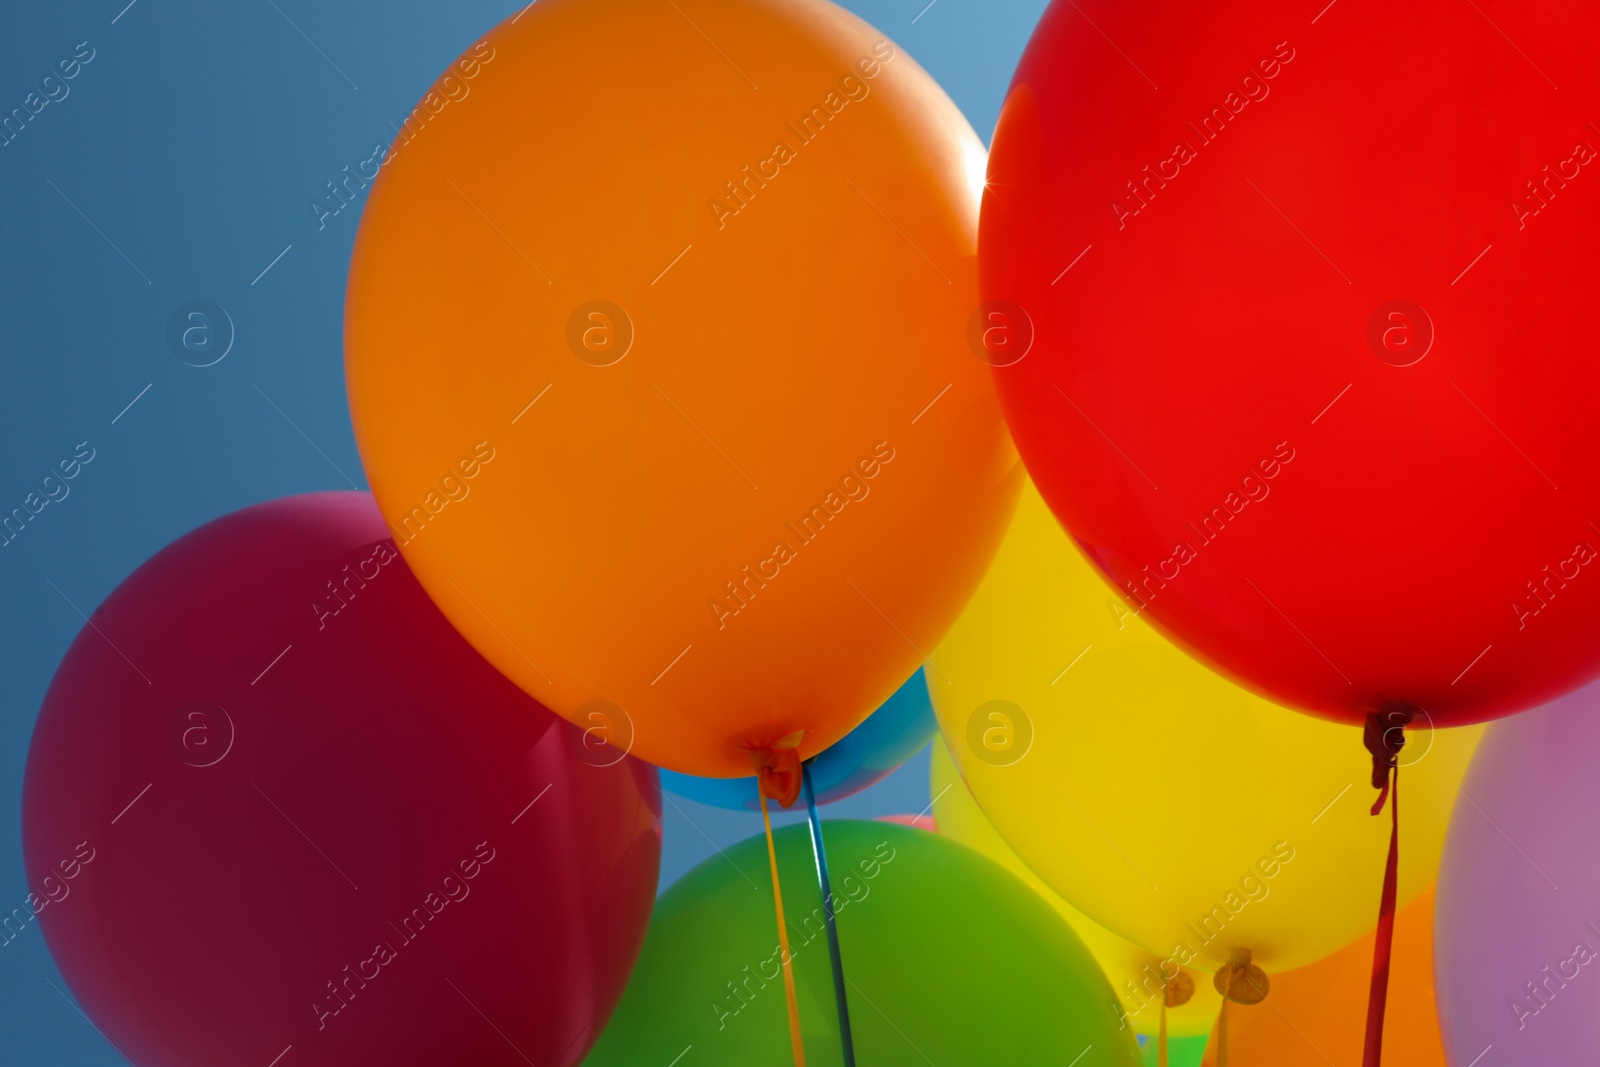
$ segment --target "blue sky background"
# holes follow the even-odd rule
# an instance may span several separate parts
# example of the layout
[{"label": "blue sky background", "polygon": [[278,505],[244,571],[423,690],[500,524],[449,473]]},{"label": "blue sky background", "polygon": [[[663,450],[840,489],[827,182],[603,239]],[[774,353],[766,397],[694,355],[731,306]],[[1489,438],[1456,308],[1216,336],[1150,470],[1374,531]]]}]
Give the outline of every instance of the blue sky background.
[{"label": "blue sky background", "polygon": [[[367,158],[452,58],[518,6],[500,2],[203,0],[33,0],[8,6],[0,39],[0,113],[9,113],[86,40],[94,57],[0,154],[0,511],[19,506],[53,467],[86,440],[96,456],[0,555],[0,900],[21,902],[26,894],[20,847],[20,788],[30,731],[55,665],[91,610],[139,563],[183,532],[237,508],[281,495],[365,485],[350,426],[342,376],[341,319],[346,268],[358,220],[353,208],[318,224],[307,203],[346,166]],[[846,4],[903,46],[941,82],[987,142],[1011,73],[1045,0],[863,0]],[[0,1054],[6,1063],[60,1062],[93,1067],[124,1062],[52,984],[65,989],[36,928],[0,951]],[[721,846],[759,831],[757,817],[679,801],[667,807],[663,886]],[[231,350],[216,364],[198,368],[176,358],[165,340],[171,313],[194,299],[224,308],[235,332]],[[835,815],[914,813],[928,804],[926,752],[884,783],[830,810]]]}]

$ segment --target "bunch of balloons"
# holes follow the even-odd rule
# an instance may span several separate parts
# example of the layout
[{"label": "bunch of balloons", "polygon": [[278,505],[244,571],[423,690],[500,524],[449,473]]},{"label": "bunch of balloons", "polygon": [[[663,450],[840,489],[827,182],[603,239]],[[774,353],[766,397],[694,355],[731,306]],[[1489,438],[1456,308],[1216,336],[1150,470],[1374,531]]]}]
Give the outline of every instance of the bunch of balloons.
[{"label": "bunch of balloons", "polygon": [[[1581,977],[1600,951],[1592,820],[1600,639],[1600,431],[1587,411],[1600,384],[1587,326],[1600,198],[1583,173],[1598,156],[1600,8],[1367,3],[1051,4],[1015,71],[989,157],[957,107],[899,45],[827,0],[544,0],[491,31],[494,66],[385,167],[366,204],[345,298],[345,365],[353,429],[373,492],[292,496],[224,516],[164,548],[112,592],[70,648],[45,699],[29,755],[23,809],[30,908],[84,1011],[134,1064],[755,1063],[816,1062],[1104,1065],[1192,1063],[1397,1063],[1580,1062],[1600,980]],[[680,795],[762,815],[765,832],[709,858],[656,901],[663,784]],[[930,831],[816,814],[900,767],[935,736]],[[805,796],[811,825],[773,830],[768,807]]]},{"label": "bunch of balloons", "polygon": [[[994,374],[1013,436],[1044,501],[1107,586],[1120,638],[1136,616],[1218,671],[1291,708],[1362,728],[1379,810],[1389,805],[1388,845],[1305,793],[1323,786],[1307,753],[1361,755],[1348,741],[1275,753],[1267,730],[1138,730],[1184,700],[1175,692],[1135,718],[1114,715],[1128,693],[1152,693],[1162,674],[1129,663],[1113,687],[1107,673],[1128,648],[1062,627],[1051,676],[1022,657],[1002,680],[964,651],[1025,652],[964,619],[934,661],[949,687],[933,687],[942,727],[978,798],[1021,854],[1071,901],[1154,950],[1210,955],[1227,1002],[1268,1000],[1267,964],[1290,968],[1328,955],[1376,922],[1361,1063],[1380,1063],[1398,910],[1430,880],[1468,744],[1445,741],[1445,730],[1526,710],[1587,682],[1600,670],[1600,585],[1583,578],[1600,542],[1597,431],[1585,408],[1600,383],[1578,295],[1594,286],[1600,198],[1574,196],[1599,134],[1588,114],[1600,77],[1581,49],[1600,29],[1600,10],[1545,3],[1512,13],[1428,1],[1399,10],[1360,2],[1293,10],[1263,0],[1096,10],[1060,0],[1046,12],[1011,83],[992,148],[981,228],[983,314],[1004,339]],[[1202,793],[1179,800],[1180,768],[1157,757],[1148,776],[1092,788],[1116,756],[1158,740],[1194,744]],[[1488,879],[1446,866],[1441,876],[1439,960],[1478,940],[1447,918]],[[1461,1019],[1448,1005],[1466,967],[1442,976],[1446,1046],[1459,1067],[1478,1062],[1491,1043],[1454,1035],[1506,1011]],[[994,768],[1015,754],[1016,705],[1029,716],[1045,769]],[[1534,978],[1521,992],[1527,1016],[1558,1006]],[[1226,857],[1238,878],[1210,869],[1187,898],[1187,867]],[[1255,836],[1250,857],[1211,847],[1237,827]],[[992,605],[1040,575],[993,575]],[[1053,688],[1077,673],[1086,700],[1052,704]],[[1569,982],[1586,951],[1572,950],[1552,973]],[[1011,789],[1032,781],[1028,815],[1010,807]],[[1031,830],[1041,812],[1060,813],[1049,836]],[[1327,904],[1294,916],[1305,888]],[[1549,776],[1528,757],[1517,773],[1536,782]],[[1405,777],[1405,863],[1401,862],[1400,778]],[[1061,731],[1071,729],[1074,748],[1058,770]],[[1175,851],[1145,844],[1171,828]],[[1433,743],[1421,762],[1406,740]]]}]

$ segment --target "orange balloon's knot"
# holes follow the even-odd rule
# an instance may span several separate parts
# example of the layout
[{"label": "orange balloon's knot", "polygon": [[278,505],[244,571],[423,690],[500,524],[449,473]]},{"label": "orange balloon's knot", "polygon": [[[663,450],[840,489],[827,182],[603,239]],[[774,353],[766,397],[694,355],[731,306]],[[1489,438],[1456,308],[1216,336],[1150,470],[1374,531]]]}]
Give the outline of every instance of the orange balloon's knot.
[{"label": "orange balloon's knot", "polygon": [[1175,976],[1165,981],[1164,988],[1164,1004],[1171,1009],[1188,1003],[1192,998],[1195,992],[1196,986],[1193,978],[1187,971],[1180,969]]},{"label": "orange balloon's knot", "polygon": [[1406,744],[1405,729],[1414,717],[1415,709],[1412,705],[1400,702],[1392,702],[1369,714],[1364,727],[1364,743],[1372,758],[1372,786],[1381,791],[1371,811],[1375,815],[1381,811],[1388,796],[1392,771],[1398,767],[1398,756]]},{"label": "orange balloon's knot", "polygon": [[1234,949],[1230,960],[1215,973],[1214,984],[1216,991],[1227,1000],[1244,1005],[1258,1004],[1265,1000],[1270,989],[1270,981],[1262,969],[1251,962],[1251,951],[1247,949]]},{"label": "orange balloon's knot", "polygon": [[758,787],[762,795],[786,808],[792,806],[798,798],[802,784],[802,768],[798,749],[804,733],[801,729],[769,746],[751,750],[749,756],[758,778]]}]

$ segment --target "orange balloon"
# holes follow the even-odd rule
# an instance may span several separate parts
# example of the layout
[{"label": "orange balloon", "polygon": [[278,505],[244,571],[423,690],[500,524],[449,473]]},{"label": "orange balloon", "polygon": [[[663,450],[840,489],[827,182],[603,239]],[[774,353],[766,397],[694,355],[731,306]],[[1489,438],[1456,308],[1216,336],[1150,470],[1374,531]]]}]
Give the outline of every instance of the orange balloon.
[{"label": "orange balloon", "polygon": [[751,774],[750,752],[800,735],[802,758],[831,745],[889,696],[941,637],[980,578],[1002,534],[1022,478],[985,365],[1029,341],[1008,322],[979,316],[975,269],[976,223],[985,152],[958,109],[910,57],[853,14],[818,0],[542,0],[496,28],[434,87],[379,167],[353,256],[346,305],[347,382],[356,435],[372,488],[410,566],[453,624],[505,675],[604,742],[680,772],[723,777]]},{"label": "orange balloon", "polygon": [[[1374,938],[1372,933],[1313,965],[1272,975],[1268,1001],[1258,1006],[1228,1005],[1229,1067],[1361,1067]],[[1439,1028],[1433,977],[1433,922],[1434,888],[1430,888],[1397,913],[1387,1002],[1383,1062],[1409,1067],[1447,1067]],[[1217,1051],[1215,1032],[1202,1067],[1215,1067]]]}]

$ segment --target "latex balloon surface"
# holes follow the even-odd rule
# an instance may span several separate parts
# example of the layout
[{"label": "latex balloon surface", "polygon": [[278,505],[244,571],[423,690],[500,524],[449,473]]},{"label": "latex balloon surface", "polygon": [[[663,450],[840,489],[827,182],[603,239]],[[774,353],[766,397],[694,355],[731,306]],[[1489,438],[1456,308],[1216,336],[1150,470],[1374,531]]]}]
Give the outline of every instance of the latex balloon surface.
[{"label": "latex balloon surface", "polygon": [[[1165,1067],[1200,1067],[1208,1046],[1209,1035],[1193,1035],[1189,1036],[1170,1038],[1168,1044],[1168,1057]],[[1160,1056],[1160,1048],[1156,1038],[1148,1038],[1141,1044],[1141,1051],[1145,1067],[1162,1067]]]},{"label": "latex balloon surface", "polygon": [[1593,771],[1600,754],[1600,685],[1592,685],[1543,707],[1491,727],[1465,781],[1452,819],[1439,878],[1435,953],[1441,1022],[1451,1067],[1466,1067],[1490,1044],[1506,1064],[1583,1063],[1595,1056],[1595,1019],[1600,1013],[1600,983],[1589,980],[1600,966],[1600,851],[1593,830],[1600,813],[1600,778]]},{"label": "latex balloon surface", "polygon": [[23,844],[33,911],[70,989],[94,1025],[138,1067],[206,1067],[226,1063],[333,1065],[572,1064],[582,1059],[621,993],[651,914],[660,848],[659,799],[650,767],[585,745],[583,736],[500,676],[448,625],[407,570],[367,493],[326,493],[283,499],[238,511],[184,536],[143,564],[108,597],[70,647],[44,700],[29,752],[23,794]]},{"label": "latex balloon surface", "polygon": [[[1266,1004],[1229,1007],[1228,1067],[1319,1067],[1360,1064],[1373,958],[1373,938],[1369,935],[1321,962],[1273,976]],[[1434,891],[1430,888],[1396,915],[1383,1044],[1384,1061],[1405,1067],[1447,1067],[1436,1006],[1433,966]],[[1216,1067],[1215,1042],[1203,1062],[1206,1067]]]},{"label": "latex balloon surface", "polygon": [[829,747],[893,694],[954,619],[997,545],[1021,476],[985,364],[966,338],[976,307],[976,225],[984,150],[958,109],[912,58],[862,20],[822,0],[542,0],[488,34],[470,91],[397,145],[370,193],[353,259],[346,303],[346,372],[356,436],[374,492],[409,562],[445,614],[494,665],[554,710],[663,768],[710,777],[750,775],[749,754],[803,730],[802,758]]},{"label": "latex balloon surface", "polygon": [[[1375,926],[1390,822],[1369,815],[1371,762],[1359,730],[1287,711],[1226,680],[1189,657],[1126,608],[1064,534],[1037,493],[1027,490],[993,568],[949,636],[931,655],[930,688],[943,735],[975,797],[997,830],[1043,881],[1095,921],[1161,958],[1205,972],[1214,971],[1237,948],[1247,948],[1269,973],[1301,966],[1338,950]],[[1408,900],[1433,881],[1455,788],[1482,730],[1414,730],[1403,755],[1401,901]]]},{"label": "latex balloon surface", "polygon": [[1219,667],[1290,706],[1354,723],[1393,701],[1425,710],[1439,726],[1479,721],[1531,707],[1585,682],[1600,671],[1600,583],[1588,576],[1600,557],[1600,426],[1591,413],[1600,384],[1589,299],[1600,283],[1600,197],[1586,190],[1599,154],[1600,70],[1589,47],[1600,35],[1600,7],[1582,3],[1471,4],[1445,0],[1286,5],[1276,0],[1085,5],[1055,0],[1026,50],[997,125],[983,215],[982,292],[1000,331],[1029,336],[1027,357],[996,370],[1008,419],[1029,469],[1058,516],[1130,606]]},{"label": "latex balloon surface", "polygon": [[[1080,1057],[1077,1067],[1132,1067],[1139,1061],[1131,1031],[1118,1031],[1105,978],[1074,933],[1034,892],[992,861],[937,834],[877,821],[824,822],[857,1062],[864,1064],[936,1063],[953,1067],[1025,1067]],[[617,1013],[587,1063],[591,1067],[668,1063],[690,1046],[696,1063],[722,1065],[790,1063],[787,1018],[765,840],[758,835],[695,868],[660,898],[639,963]],[[805,826],[792,826],[775,834],[807,1064],[832,1065],[842,1063],[828,950],[811,846]]]},{"label": "latex balloon surface", "polygon": [[[817,804],[827,804],[850,797],[877,783],[922,749],[938,731],[922,670],[918,670],[877,710],[847,735],[813,760],[811,771]],[[725,779],[700,778],[667,771],[660,776],[665,789],[698,802],[724,808],[758,811],[760,807],[755,778]]]},{"label": "latex balloon surface", "polygon": [[955,765],[944,742],[935,742],[931,763],[930,788],[938,832],[989,857],[1028,884],[1057,910],[1084,942],[1109,980],[1114,999],[1106,1006],[1122,1025],[1145,1037],[1159,1036],[1162,1003],[1170,982],[1175,989],[1193,986],[1188,1001],[1167,1008],[1167,1027],[1171,1038],[1204,1037],[1209,1034],[1221,1003],[1208,973],[1191,971],[1137,947],[1085,916],[1050,888],[1010,848],[981,811]]}]

